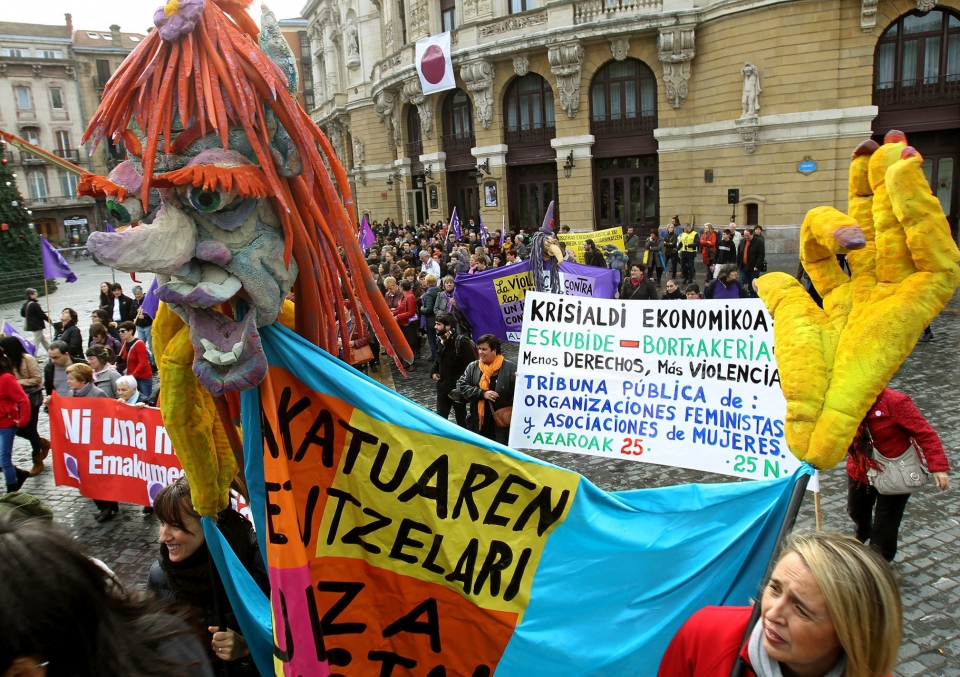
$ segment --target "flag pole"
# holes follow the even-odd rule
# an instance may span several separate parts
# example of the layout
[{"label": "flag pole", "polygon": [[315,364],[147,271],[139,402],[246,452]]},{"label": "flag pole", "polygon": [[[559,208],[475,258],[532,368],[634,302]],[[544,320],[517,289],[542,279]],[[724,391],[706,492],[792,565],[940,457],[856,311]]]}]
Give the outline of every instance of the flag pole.
[{"label": "flag pole", "polygon": [[54,338],[53,329],[53,324],[50,318],[50,306],[48,288],[47,280],[48,279],[44,278],[44,286],[45,296],[47,308],[47,323],[51,342]]},{"label": "flag pole", "polygon": [[[761,591],[766,584],[778,559],[786,537],[794,527],[811,475],[806,473],[796,480],[787,510],[784,516],[763,580]],[[740,645],[741,649],[749,639],[753,629],[761,615],[762,599],[757,599],[753,606],[750,618]],[[746,664],[739,652],[729,677],[742,677]]]}]

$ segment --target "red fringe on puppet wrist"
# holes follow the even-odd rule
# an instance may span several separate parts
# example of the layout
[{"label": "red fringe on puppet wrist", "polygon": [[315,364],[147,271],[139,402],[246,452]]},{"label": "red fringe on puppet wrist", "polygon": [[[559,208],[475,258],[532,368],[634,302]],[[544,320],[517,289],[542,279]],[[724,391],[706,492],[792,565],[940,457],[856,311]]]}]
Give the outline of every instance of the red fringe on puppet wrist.
[{"label": "red fringe on puppet wrist", "polygon": [[81,179],[77,187],[77,195],[82,196],[87,196],[96,198],[110,196],[115,196],[118,201],[122,202],[126,199],[127,193],[127,189],[109,180],[108,178],[86,172],[81,175]]},{"label": "red fringe on puppet wrist", "polygon": [[269,194],[269,187],[262,171],[254,165],[247,165],[232,167],[221,167],[214,165],[195,165],[157,175],[152,184],[158,187],[172,187],[192,185],[207,191],[217,190],[237,193],[246,197],[262,198]]}]

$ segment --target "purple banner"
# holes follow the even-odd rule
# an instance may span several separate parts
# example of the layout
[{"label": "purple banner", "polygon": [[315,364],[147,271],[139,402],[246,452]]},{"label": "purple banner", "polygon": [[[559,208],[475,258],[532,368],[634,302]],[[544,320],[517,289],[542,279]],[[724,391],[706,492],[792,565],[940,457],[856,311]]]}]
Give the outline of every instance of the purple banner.
[{"label": "purple banner", "polygon": [[67,283],[72,283],[76,281],[77,277],[61,254],[41,235],[42,262],[44,273],[44,279],[50,279],[61,277],[65,278]]},{"label": "purple banner", "polygon": [[458,214],[456,206],[451,217],[450,225],[457,241],[461,240],[461,227],[460,220]]},{"label": "purple banner", "polygon": [[[522,324],[525,293],[534,289],[529,260],[510,265],[487,270],[481,273],[456,275],[454,297],[458,307],[472,327],[474,341],[488,332],[510,342],[519,343]],[[567,295],[611,299],[615,297],[620,283],[620,271],[563,261],[560,265],[562,287]],[[553,262],[548,262],[544,269],[547,276]]]},{"label": "purple banner", "polygon": [[361,223],[359,231],[359,242],[361,247],[366,255],[368,249],[375,243],[376,239],[366,214],[364,214]]},{"label": "purple banner", "polygon": [[35,357],[37,349],[35,345],[29,341],[15,328],[8,322],[5,322],[2,331],[4,335],[14,337],[20,342],[26,352]]},{"label": "purple banner", "polygon": [[157,287],[158,285],[156,276],[155,276],[144,296],[141,306],[144,314],[152,318],[156,317],[159,304],[159,300],[156,294]]}]

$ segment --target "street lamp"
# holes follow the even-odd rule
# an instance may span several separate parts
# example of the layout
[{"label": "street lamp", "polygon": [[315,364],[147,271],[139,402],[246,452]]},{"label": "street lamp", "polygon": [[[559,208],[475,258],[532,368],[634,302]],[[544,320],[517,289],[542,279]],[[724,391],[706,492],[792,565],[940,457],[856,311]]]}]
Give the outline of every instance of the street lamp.
[{"label": "street lamp", "polygon": [[428,178],[432,178],[432,165],[428,165],[424,167],[423,171],[423,175]]},{"label": "street lamp", "polygon": [[424,177],[422,176],[417,176],[416,180],[418,189],[422,189],[424,186]]},{"label": "street lamp", "polygon": [[476,179],[478,186],[482,184],[483,180],[483,176],[481,172],[478,171],[476,174]]},{"label": "street lamp", "polygon": [[478,172],[485,173],[489,175],[490,171],[489,163],[490,159],[486,158],[484,162],[478,164],[476,168]]},{"label": "street lamp", "polygon": [[388,177],[387,182],[387,186],[389,191],[392,191],[394,183],[392,178]]},{"label": "street lamp", "polygon": [[569,154],[563,167],[565,176],[568,180],[571,176],[572,168],[575,166],[573,158],[573,151],[571,150]]}]

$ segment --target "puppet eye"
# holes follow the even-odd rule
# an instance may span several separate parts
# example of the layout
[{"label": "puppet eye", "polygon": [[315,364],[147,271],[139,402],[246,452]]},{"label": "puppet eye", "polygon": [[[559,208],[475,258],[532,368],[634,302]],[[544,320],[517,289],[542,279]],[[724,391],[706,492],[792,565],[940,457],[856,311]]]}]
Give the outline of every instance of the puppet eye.
[{"label": "puppet eye", "polygon": [[201,188],[190,185],[187,189],[187,196],[191,205],[197,210],[201,212],[215,212],[232,201],[233,197],[230,193],[214,190],[204,190]]},{"label": "puppet eye", "polygon": [[108,196],[106,207],[108,213],[115,222],[119,225],[124,225],[139,221],[143,216],[143,210],[139,199],[130,196],[121,203],[114,198]]}]

